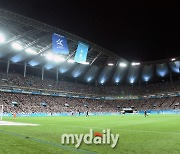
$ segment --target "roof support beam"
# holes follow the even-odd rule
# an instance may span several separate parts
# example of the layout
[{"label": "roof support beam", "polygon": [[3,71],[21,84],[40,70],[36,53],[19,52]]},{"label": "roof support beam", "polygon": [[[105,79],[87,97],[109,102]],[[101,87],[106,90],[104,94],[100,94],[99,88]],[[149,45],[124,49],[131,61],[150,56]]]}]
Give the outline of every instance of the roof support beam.
[{"label": "roof support beam", "polygon": [[44,80],[44,65],[42,68],[42,80]]},{"label": "roof support beam", "polygon": [[66,57],[66,61],[72,57],[76,51],[75,49],[71,54]]},{"label": "roof support beam", "polygon": [[24,64],[24,77],[26,77],[26,68],[27,64],[25,62]]},{"label": "roof support beam", "polygon": [[91,65],[94,63],[101,54],[101,51],[92,61],[90,64]]},{"label": "roof support beam", "polygon": [[8,75],[9,72],[10,60],[8,59],[7,64],[7,68],[6,71]]}]

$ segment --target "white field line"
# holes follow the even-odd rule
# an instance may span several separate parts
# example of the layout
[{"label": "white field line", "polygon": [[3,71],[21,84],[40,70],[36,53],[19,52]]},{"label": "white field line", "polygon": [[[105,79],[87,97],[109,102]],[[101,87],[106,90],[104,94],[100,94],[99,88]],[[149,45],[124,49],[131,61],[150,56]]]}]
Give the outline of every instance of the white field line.
[{"label": "white field line", "polygon": [[39,124],[31,124],[18,122],[14,122],[4,121],[0,121],[0,126],[39,126]]}]

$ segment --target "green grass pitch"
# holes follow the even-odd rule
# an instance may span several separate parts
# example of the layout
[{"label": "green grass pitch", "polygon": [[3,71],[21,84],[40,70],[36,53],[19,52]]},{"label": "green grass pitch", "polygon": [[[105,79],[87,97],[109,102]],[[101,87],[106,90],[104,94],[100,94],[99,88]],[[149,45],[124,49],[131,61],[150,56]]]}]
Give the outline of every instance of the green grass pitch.
[{"label": "green grass pitch", "polygon": [[[127,153],[128,154],[135,154],[133,153],[142,154],[180,154],[180,115],[151,115],[145,118],[143,115],[127,115],[123,116],[121,115],[119,116],[91,116],[87,118],[83,117],[17,117],[17,119],[13,119],[12,117],[4,117],[4,120],[8,121],[29,123],[40,124],[40,126],[0,126],[0,154],[9,154],[13,153],[22,154],[47,154],[62,154],[84,153],[121,154]],[[61,140],[60,136],[64,133],[71,133],[82,134],[89,133],[89,129],[93,129],[95,131],[102,132],[102,130],[107,128],[111,129],[112,133],[119,133],[119,141],[116,147],[113,149],[108,145],[88,145],[82,144],[78,150],[72,145],[61,145]]]}]

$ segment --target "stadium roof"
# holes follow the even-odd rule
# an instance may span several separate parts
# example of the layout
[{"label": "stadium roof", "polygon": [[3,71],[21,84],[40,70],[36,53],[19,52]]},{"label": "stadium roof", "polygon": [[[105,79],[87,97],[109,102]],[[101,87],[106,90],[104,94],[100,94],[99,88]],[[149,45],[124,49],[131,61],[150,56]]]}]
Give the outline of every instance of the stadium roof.
[{"label": "stadium roof", "polygon": [[[157,77],[162,77],[166,76],[172,72],[176,73],[180,73],[180,57],[176,57],[176,58],[157,61],[141,63],[139,62],[135,62],[131,63],[115,54],[112,52],[84,39],[69,33],[62,30],[40,22],[5,10],[0,9],[0,61],[8,61],[11,63],[15,63],[24,64],[30,67],[36,67],[43,68],[47,70],[57,70],[59,74],[63,74],[82,81],[88,83],[93,83],[104,84],[108,83],[113,84],[118,84],[124,82],[128,83],[133,84],[139,81],[147,82]],[[52,55],[49,54],[51,50],[52,46],[52,41],[51,39],[52,33],[57,33],[66,37],[70,54],[66,56],[62,55],[52,58]],[[76,63],[73,61],[74,57],[79,41],[89,44],[89,48],[87,58],[87,63],[81,64]]]}]

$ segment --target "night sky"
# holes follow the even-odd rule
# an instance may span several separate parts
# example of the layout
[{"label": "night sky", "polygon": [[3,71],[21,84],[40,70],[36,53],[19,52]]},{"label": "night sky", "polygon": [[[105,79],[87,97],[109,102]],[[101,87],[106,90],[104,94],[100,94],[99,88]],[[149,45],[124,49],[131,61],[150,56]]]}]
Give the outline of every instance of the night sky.
[{"label": "night sky", "polygon": [[21,0],[11,1],[8,0],[4,1],[0,1],[0,7],[7,10],[35,19],[77,35],[109,50],[130,61],[152,61],[180,56],[180,7],[173,3],[159,4],[139,4],[135,3],[133,4],[120,3],[101,1],[96,2],[88,0],[89,1],[82,1],[74,0],[70,1],[66,0],[62,1],[61,0],[57,1],[50,0],[38,1]]}]

